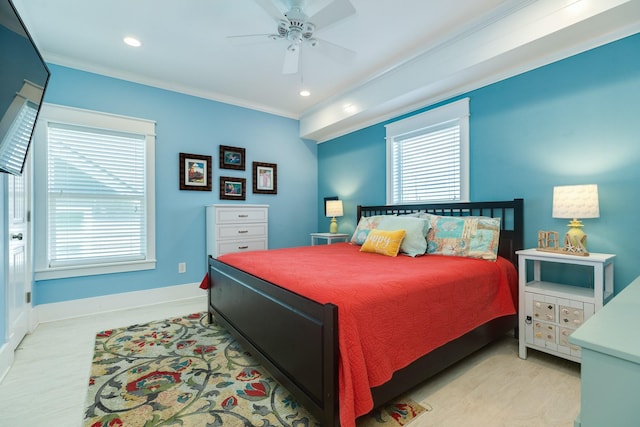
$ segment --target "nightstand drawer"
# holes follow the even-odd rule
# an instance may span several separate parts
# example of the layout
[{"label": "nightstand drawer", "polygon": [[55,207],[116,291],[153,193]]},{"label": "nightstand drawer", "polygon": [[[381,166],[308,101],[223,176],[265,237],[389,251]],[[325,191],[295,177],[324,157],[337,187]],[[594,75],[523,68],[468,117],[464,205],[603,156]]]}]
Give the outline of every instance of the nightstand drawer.
[{"label": "nightstand drawer", "polygon": [[553,303],[538,299],[534,295],[533,306],[533,320],[541,320],[551,322],[555,321],[556,316],[555,313],[556,309],[556,305]]},{"label": "nightstand drawer", "polygon": [[555,349],[557,341],[557,327],[556,325],[538,321],[533,321],[533,329],[534,343],[545,346],[550,343]]},{"label": "nightstand drawer", "polygon": [[257,224],[237,224],[218,226],[217,229],[217,236],[219,240],[225,239],[242,239],[259,237],[263,237],[267,236],[267,223],[259,223]]}]

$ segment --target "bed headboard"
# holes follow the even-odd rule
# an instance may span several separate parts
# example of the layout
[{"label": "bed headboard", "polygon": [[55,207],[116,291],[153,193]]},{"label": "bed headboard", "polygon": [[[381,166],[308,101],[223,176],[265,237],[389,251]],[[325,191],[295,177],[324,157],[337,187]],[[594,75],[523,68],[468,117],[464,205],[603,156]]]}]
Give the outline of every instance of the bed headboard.
[{"label": "bed headboard", "polygon": [[501,218],[500,240],[498,254],[507,259],[517,266],[517,258],[516,251],[524,248],[524,238],[523,199],[516,199],[509,201],[467,202],[428,204],[395,205],[383,206],[357,206],[357,221],[363,216],[384,215],[399,215],[422,212],[445,216],[485,216],[497,218]]}]

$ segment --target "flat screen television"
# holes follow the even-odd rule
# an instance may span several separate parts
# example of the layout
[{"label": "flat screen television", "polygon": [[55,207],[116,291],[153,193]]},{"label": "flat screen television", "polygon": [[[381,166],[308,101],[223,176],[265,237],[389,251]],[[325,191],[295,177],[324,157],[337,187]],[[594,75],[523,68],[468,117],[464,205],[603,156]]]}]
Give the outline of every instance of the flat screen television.
[{"label": "flat screen television", "polygon": [[31,138],[50,75],[49,71],[11,0],[0,0],[0,172],[21,175],[30,144]]}]

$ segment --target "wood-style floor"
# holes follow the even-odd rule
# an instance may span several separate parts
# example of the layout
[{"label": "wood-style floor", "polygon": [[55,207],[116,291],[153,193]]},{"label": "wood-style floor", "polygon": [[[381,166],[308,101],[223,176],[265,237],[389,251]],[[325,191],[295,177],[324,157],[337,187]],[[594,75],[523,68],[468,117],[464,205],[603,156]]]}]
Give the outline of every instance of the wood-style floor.
[{"label": "wood-style floor", "polygon": [[[518,359],[517,341],[509,336],[505,339],[484,349],[408,393],[413,399],[432,409],[413,423],[411,427],[571,427],[579,408],[579,364],[530,350],[528,360]],[[96,331],[204,311],[206,306],[203,299],[181,301],[42,324],[22,341],[16,353],[14,365],[0,385],[0,425],[15,427],[38,427],[42,426],[71,427],[81,426]]]}]

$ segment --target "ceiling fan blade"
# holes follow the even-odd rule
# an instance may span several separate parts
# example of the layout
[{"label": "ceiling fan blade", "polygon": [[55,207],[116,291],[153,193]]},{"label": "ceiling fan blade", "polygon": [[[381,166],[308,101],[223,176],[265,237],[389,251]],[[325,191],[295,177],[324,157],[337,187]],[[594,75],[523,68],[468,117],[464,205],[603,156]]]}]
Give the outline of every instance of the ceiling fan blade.
[{"label": "ceiling fan blade", "polygon": [[331,58],[337,62],[347,64],[351,63],[354,59],[356,55],[356,52],[339,45],[329,42],[323,39],[314,38],[315,43],[311,44],[313,50],[321,53]]},{"label": "ceiling fan blade", "polygon": [[242,35],[228,36],[226,37],[229,42],[235,45],[253,44],[260,43],[270,43],[277,40],[282,39],[282,37],[276,34],[270,33],[272,34],[258,34]]},{"label": "ceiling fan blade", "polygon": [[356,10],[349,0],[335,0],[316,13],[307,20],[314,24],[317,30],[324,28],[354,14]]},{"label": "ceiling fan blade", "polygon": [[271,0],[254,0],[254,2],[260,6],[265,12],[275,20],[278,21],[285,19],[284,15],[284,11],[280,10]]},{"label": "ceiling fan blade", "polygon": [[294,74],[298,72],[299,61],[300,55],[300,46],[296,46],[293,49],[293,46],[289,46],[285,52],[285,56],[284,61],[282,72],[284,74]]}]

